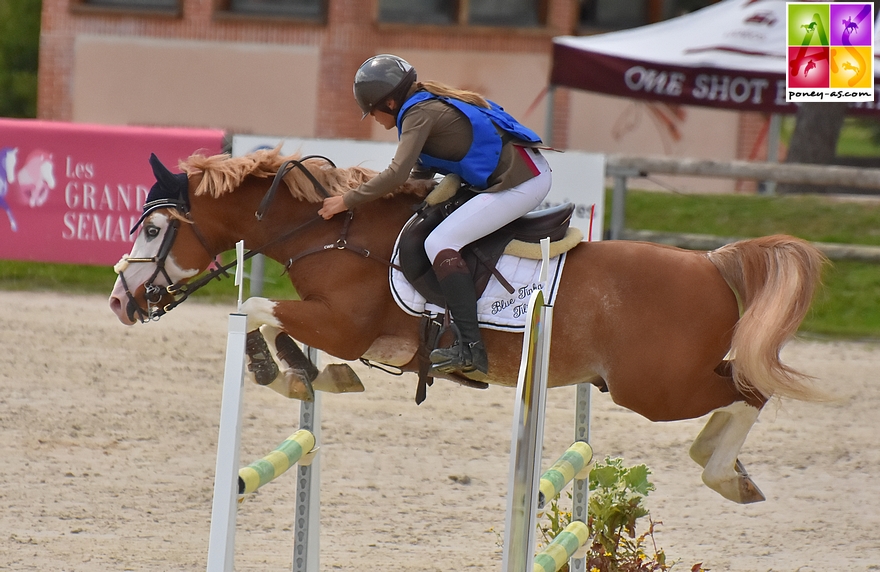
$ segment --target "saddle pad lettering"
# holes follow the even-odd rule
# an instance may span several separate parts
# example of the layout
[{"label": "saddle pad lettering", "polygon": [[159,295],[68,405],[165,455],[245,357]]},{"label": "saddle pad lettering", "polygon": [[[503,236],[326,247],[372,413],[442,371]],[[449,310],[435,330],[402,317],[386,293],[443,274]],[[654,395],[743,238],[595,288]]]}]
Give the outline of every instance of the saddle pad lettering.
[{"label": "saddle pad lettering", "polygon": [[[522,332],[525,328],[529,297],[534,290],[543,289],[547,305],[553,305],[565,262],[565,253],[549,260],[547,284],[542,284],[539,280],[542,261],[538,260],[526,259],[504,254],[499,260],[497,268],[515,289],[514,293],[509,293],[494,276],[490,278],[485,291],[477,303],[478,317],[481,327],[504,331]],[[392,267],[389,276],[390,286],[393,298],[402,310],[413,316],[421,316],[427,314],[433,316],[443,313],[443,309],[427,302],[423,296],[416,291],[400,272]],[[397,263],[397,249],[395,245],[393,262]]]}]

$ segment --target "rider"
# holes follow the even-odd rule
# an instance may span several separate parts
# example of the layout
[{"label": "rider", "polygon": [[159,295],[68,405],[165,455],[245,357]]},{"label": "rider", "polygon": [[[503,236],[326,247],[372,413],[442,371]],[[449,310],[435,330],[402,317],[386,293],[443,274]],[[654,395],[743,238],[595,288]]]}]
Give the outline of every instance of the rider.
[{"label": "rider", "polygon": [[542,203],[551,187],[550,167],[539,150],[541,139],[496,105],[474,92],[452,88],[435,82],[417,82],[416,70],[399,56],[383,54],[369,58],[361,65],[354,78],[354,96],[365,117],[369,114],[386,129],[398,128],[399,144],[391,164],[373,179],[341,195],[325,199],[319,214],[325,219],[396,190],[410,176],[432,176],[436,172],[457,174],[478,193],[439,224],[426,239],[425,245],[459,336],[450,348],[435,349],[431,354],[432,372],[444,373],[461,372],[475,379],[483,379],[488,370],[488,357],[481,337],[476,308],[476,294],[468,268],[460,253],[464,246],[492,232],[532,210]]}]

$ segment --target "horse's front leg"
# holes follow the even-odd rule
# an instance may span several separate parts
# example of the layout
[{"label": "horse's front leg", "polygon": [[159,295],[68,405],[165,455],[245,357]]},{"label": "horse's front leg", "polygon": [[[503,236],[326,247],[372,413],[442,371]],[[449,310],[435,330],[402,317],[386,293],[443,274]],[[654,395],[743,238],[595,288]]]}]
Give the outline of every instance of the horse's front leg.
[{"label": "horse's front leg", "polygon": [[260,327],[249,329],[247,336],[247,356],[249,360],[248,370],[252,375],[255,382],[271,389],[286,397],[310,402],[314,400],[314,391],[313,382],[319,374],[316,366],[305,356],[300,348],[287,334],[277,327],[265,324]]},{"label": "horse's front leg", "polygon": [[[242,311],[248,315],[248,356],[251,362],[248,368],[257,383],[266,386],[287,397],[308,401],[313,401],[315,390],[336,393],[364,392],[364,386],[354,371],[346,364],[330,364],[319,372],[316,367],[304,354],[298,345],[288,334],[284,327],[285,323],[275,312],[279,305],[296,304],[297,309],[306,307],[302,301],[274,302],[263,298],[251,298],[242,305]],[[295,339],[301,339],[298,334],[294,334]]]}]

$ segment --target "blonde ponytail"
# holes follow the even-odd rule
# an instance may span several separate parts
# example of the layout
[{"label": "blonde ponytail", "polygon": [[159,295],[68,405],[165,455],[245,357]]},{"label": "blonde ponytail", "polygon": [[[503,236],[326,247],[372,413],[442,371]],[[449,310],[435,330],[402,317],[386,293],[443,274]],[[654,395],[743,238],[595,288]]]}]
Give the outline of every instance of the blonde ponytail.
[{"label": "blonde ponytail", "polygon": [[473,105],[485,108],[490,108],[490,106],[485,98],[478,93],[472,91],[453,88],[438,82],[430,81],[417,82],[417,88],[425,90],[437,96],[457,99]]}]

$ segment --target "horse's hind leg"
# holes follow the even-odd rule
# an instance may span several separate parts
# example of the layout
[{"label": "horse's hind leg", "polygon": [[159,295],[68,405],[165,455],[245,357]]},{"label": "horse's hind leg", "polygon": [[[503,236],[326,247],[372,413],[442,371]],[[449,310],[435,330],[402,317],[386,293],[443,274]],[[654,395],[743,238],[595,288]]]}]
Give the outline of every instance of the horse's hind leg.
[{"label": "horse's hind leg", "polygon": [[744,402],[736,402],[713,413],[706,425],[694,442],[690,451],[691,458],[704,467],[702,479],[706,485],[728,499],[741,504],[746,504],[765,500],[764,496],[748,475],[737,457],[751,428],[757,419],[760,409]]},{"label": "horse's hind leg", "polygon": [[705,468],[717,446],[719,439],[731,416],[729,412],[722,410],[716,410],[711,416],[704,427],[691,445],[689,452],[690,457],[703,468]]}]

